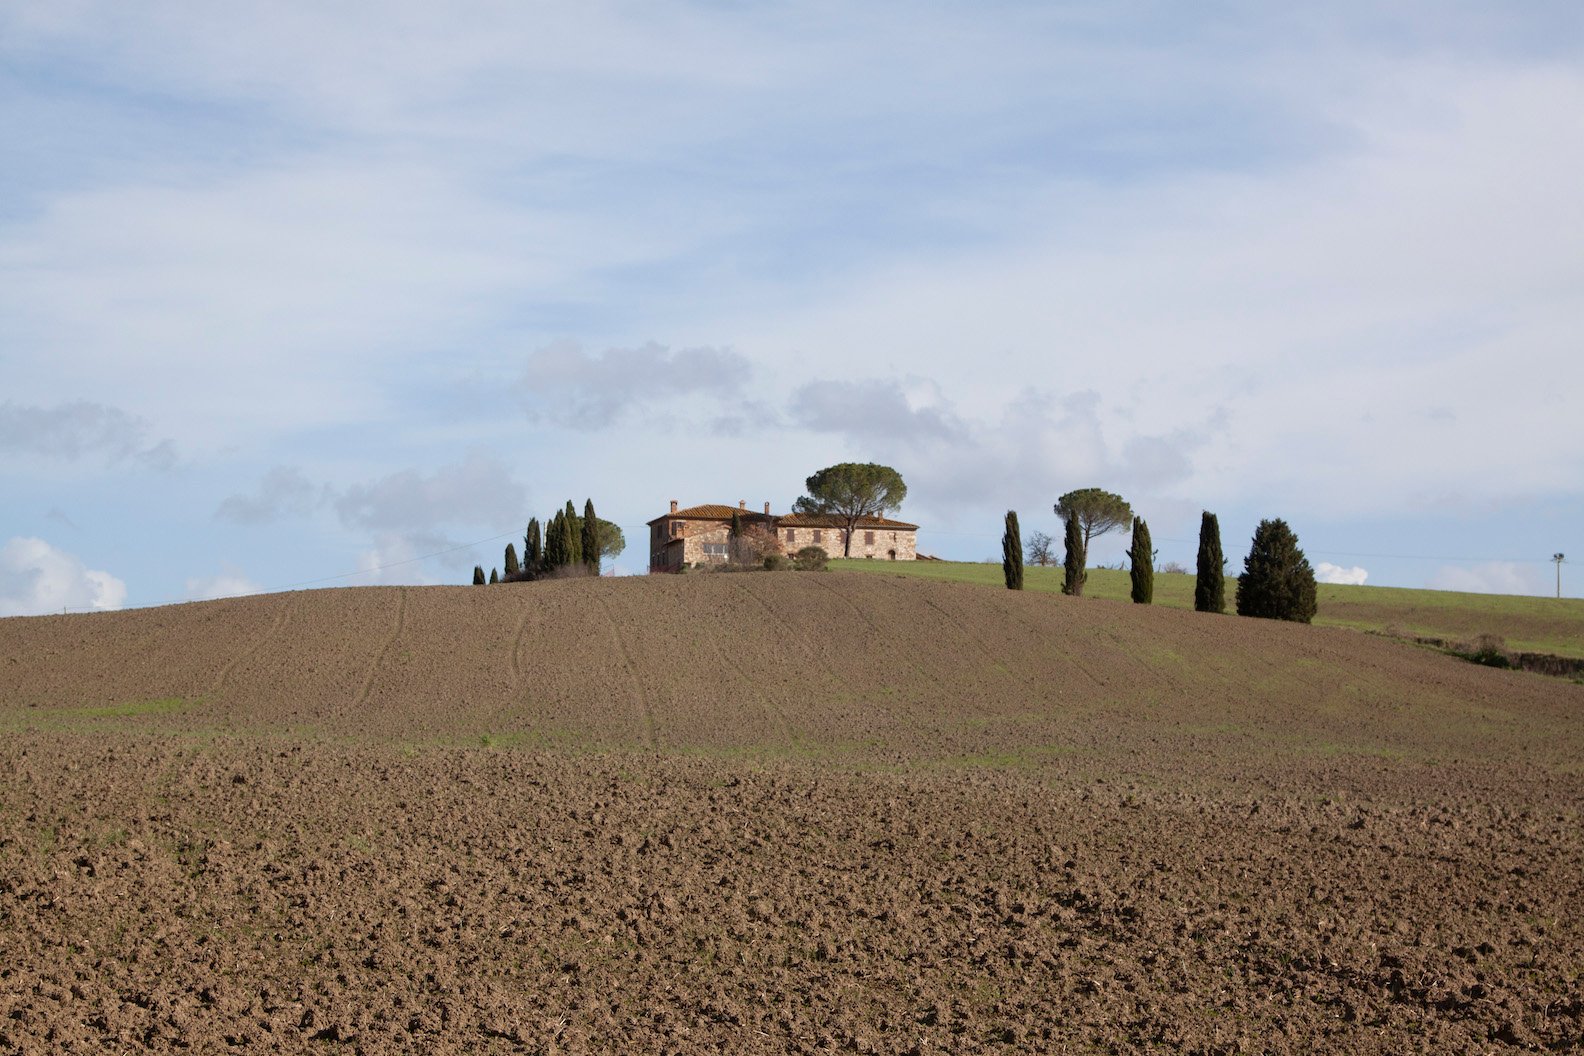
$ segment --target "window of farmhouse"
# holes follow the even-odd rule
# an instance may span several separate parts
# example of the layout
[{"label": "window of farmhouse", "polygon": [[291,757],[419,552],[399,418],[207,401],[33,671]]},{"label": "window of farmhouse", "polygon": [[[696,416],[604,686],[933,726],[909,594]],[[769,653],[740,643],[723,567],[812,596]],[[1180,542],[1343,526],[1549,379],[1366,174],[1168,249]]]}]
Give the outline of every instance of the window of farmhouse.
[{"label": "window of farmhouse", "polygon": [[813,531],[813,541],[816,545],[822,542],[822,531],[817,529]]},{"label": "window of farmhouse", "polygon": [[871,545],[875,543],[875,531],[865,531],[864,536],[864,543]]},{"label": "window of farmhouse", "polygon": [[786,531],[786,540],[789,545],[795,542],[795,529],[788,528]]},{"label": "window of farmhouse", "polygon": [[702,544],[702,549],[705,556],[727,557],[728,552],[728,543],[711,543],[707,542]]}]

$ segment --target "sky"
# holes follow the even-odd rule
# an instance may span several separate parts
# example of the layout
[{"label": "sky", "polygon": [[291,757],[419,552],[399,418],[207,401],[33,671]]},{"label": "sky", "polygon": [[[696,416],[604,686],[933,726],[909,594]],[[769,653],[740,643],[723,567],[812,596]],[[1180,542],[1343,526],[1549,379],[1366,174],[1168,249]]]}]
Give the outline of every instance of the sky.
[{"label": "sky", "polygon": [[[141,606],[314,585],[461,583],[570,498],[625,527],[620,573],[645,570],[648,522],[677,501],[792,505],[812,472],[840,461],[881,462],[901,472],[922,552],[959,560],[997,559],[1004,512],[1059,537],[1055,499],[1089,485],[1121,493],[1150,524],[1160,561],[1193,565],[1201,510],[1217,512],[1234,573],[1261,518],[1285,518],[1324,581],[1547,595],[1556,592],[1556,552],[1584,557],[1584,6],[1573,2],[1177,2],[527,3],[516,0],[237,3],[8,0],[0,20],[0,616]],[[1092,564],[1123,560],[1121,533],[1094,541]],[[1584,597],[1584,568],[1560,565],[1563,595]]]}]

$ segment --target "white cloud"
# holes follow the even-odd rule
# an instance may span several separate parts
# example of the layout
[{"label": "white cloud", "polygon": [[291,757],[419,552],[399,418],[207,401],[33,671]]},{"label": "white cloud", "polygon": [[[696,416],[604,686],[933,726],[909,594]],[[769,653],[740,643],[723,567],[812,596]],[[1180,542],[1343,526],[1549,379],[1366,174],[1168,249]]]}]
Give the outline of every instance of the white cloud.
[{"label": "white cloud", "polygon": [[1477,593],[1545,596],[1554,593],[1554,584],[1539,567],[1512,562],[1496,561],[1466,566],[1446,565],[1435,571],[1428,584],[1431,589]]},{"label": "white cloud", "polygon": [[267,524],[287,515],[304,515],[312,511],[324,495],[323,491],[312,484],[298,467],[283,466],[273,468],[264,475],[255,495],[233,494],[222,501],[214,514],[217,518],[241,525]]},{"label": "white cloud", "polygon": [[337,493],[332,503],[344,525],[379,532],[425,533],[447,524],[508,528],[527,521],[527,489],[515,479],[510,467],[491,454],[474,449],[462,460],[427,473],[409,468],[366,483],[348,486]]},{"label": "white cloud", "polygon": [[248,595],[261,592],[263,587],[249,579],[238,569],[228,566],[219,574],[212,577],[188,578],[185,585],[185,597],[189,600],[210,600]]},{"label": "white cloud", "polygon": [[[359,575],[348,578],[346,582],[357,585],[388,585],[392,584],[433,585],[441,581],[425,571],[422,560],[426,555],[450,547],[447,541],[434,537],[404,535],[381,531],[376,536],[372,547],[360,553],[358,560]],[[455,583],[465,582],[459,577]]]},{"label": "white cloud", "polygon": [[963,439],[963,427],[935,385],[922,379],[914,378],[903,380],[816,380],[800,386],[792,395],[790,409],[792,420],[805,429],[842,434],[859,442],[878,440],[886,442],[950,442]]},{"label": "white cloud", "polygon": [[705,395],[724,402],[739,396],[753,371],[748,359],[731,349],[703,347],[672,350],[651,342],[634,348],[610,348],[598,353],[586,352],[577,342],[559,341],[533,351],[517,387],[532,418],[580,429],[598,429],[614,424],[629,409],[679,397]]},{"label": "white cloud", "polygon": [[127,588],[124,582],[106,571],[89,569],[81,560],[52,546],[41,538],[13,537],[0,550],[0,616],[37,615],[67,611],[110,610],[119,608],[125,603]]},{"label": "white cloud", "polygon": [[1331,584],[1354,585],[1363,585],[1368,577],[1368,571],[1362,567],[1356,566],[1346,568],[1327,562],[1321,561],[1315,567],[1315,574],[1318,582]]},{"label": "white cloud", "polygon": [[149,427],[146,421],[119,408],[85,400],[64,402],[51,407],[24,405],[9,400],[0,404],[0,451],[70,460],[97,453],[111,460],[133,458],[149,468],[168,471],[176,462],[174,446],[168,439],[152,443],[148,440]]}]

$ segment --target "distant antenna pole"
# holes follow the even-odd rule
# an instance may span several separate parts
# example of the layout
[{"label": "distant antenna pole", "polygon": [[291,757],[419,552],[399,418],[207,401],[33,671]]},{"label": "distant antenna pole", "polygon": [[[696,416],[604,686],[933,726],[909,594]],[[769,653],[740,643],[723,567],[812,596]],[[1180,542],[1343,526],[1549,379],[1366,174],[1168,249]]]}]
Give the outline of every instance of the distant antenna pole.
[{"label": "distant antenna pole", "polygon": [[1552,559],[1556,566],[1557,590],[1556,596],[1559,600],[1561,596],[1560,574],[1561,566],[1565,560],[1565,554],[1558,552],[1553,555]]}]

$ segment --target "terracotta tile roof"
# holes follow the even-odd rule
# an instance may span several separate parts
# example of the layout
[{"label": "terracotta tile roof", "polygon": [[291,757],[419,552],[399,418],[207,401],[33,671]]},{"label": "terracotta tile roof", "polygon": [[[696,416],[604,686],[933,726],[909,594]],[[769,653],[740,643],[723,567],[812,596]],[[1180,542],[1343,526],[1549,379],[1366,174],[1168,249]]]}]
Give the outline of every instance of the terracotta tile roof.
[{"label": "terracotta tile roof", "polygon": [[765,520],[765,514],[761,512],[723,504],[703,504],[680,509],[673,513],[668,513],[652,519],[646,523],[651,525],[658,522],[672,519],[717,520],[729,521],[734,513],[739,514],[744,521]]},{"label": "terracotta tile roof", "polygon": [[[772,520],[780,527],[797,528],[845,528],[845,522],[836,516],[794,513],[767,517],[761,512],[723,504],[703,504],[684,508],[652,519],[646,524],[651,525],[670,520],[708,520],[729,521],[735,512],[745,522]],[[917,530],[918,525],[880,517],[864,517],[857,522],[858,529]]]},{"label": "terracotta tile roof", "polygon": [[[837,516],[793,513],[778,518],[778,526],[788,528],[846,528],[846,522]],[[917,530],[918,525],[879,517],[865,517],[859,519],[855,526],[859,529]]]}]

